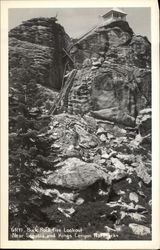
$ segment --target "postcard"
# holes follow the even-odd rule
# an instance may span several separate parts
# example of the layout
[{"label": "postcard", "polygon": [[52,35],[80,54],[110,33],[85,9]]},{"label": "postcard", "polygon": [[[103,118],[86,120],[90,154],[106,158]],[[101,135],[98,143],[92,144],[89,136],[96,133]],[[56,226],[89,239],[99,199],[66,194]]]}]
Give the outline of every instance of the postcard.
[{"label": "postcard", "polygon": [[1,128],[2,133],[1,138],[1,244],[1,248],[52,249],[158,249],[160,228],[159,219],[160,206],[159,191],[159,49],[159,13],[158,4],[155,0],[137,1],[70,1],[17,1],[1,1],[1,56]]}]

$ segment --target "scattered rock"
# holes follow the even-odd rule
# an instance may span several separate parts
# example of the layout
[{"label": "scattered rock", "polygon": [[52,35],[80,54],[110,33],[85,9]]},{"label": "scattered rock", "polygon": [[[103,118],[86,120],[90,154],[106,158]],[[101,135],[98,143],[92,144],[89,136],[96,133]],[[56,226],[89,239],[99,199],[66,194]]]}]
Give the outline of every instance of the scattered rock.
[{"label": "scattered rock", "polygon": [[85,121],[86,121],[88,126],[91,130],[91,131],[95,131],[97,127],[97,121],[92,117],[86,114],[87,115],[83,115],[85,116],[83,117]]},{"label": "scattered rock", "polygon": [[127,211],[132,212],[137,211],[137,208],[136,210],[133,203],[128,205],[128,204],[125,203],[120,200],[120,201],[115,202],[111,202],[107,203],[107,206],[117,208],[115,207],[120,207],[123,211]]},{"label": "scattered rock", "polygon": [[131,178],[127,178],[126,180],[130,185],[132,183],[132,179]]},{"label": "scattered rock", "polygon": [[125,195],[125,192],[121,190],[118,190],[116,193],[119,195]]},{"label": "scattered rock", "polygon": [[129,217],[137,222],[143,222],[144,221],[146,217],[143,215],[136,212],[137,213],[128,213],[127,216],[129,216]]},{"label": "scattered rock", "polygon": [[137,135],[136,135],[135,139],[131,141],[130,146],[134,148],[138,148],[141,143],[143,139],[141,135],[139,134]]},{"label": "scattered rock", "polygon": [[73,126],[75,127],[75,130],[78,136],[79,143],[79,147],[80,146],[84,148],[96,147],[98,143],[98,141],[96,137],[92,135],[91,135],[84,129],[80,126],[78,125]]},{"label": "scattered rock", "polygon": [[139,165],[140,164],[136,162],[132,162],[134,163],[131,163],[131,166],[134,168],[138,167]]},{"label": "scattered rock", "polygon": [[92,57],[91,60],[92,62],[96,62],[97,61],[97,57]]},{"label": "scattered rock", "polygon": [[84,199],[80,197],[76,200],[76,205],[80,205],[84,203]]},{"label": "scattered rock", "polygon": [[56,144],[52,144],[51,147],[57,149],[58,149],[62,146],[61,145],[54,143]]},{"label": "scattered rock", "polygon": [[127,177],[127,174],[124,170],[120,169],[116,169],[115,171],[111,173],[111,178],[114,182],[115,179],[117,181]]},{"label": "scattered rock", "polygon": [[111,161],[112,163],[115,167],[116,168],[123,170],[127,169],[126,168],[124,164],[119,160],[116,158],[111,157]]},{"label": "scattered rock", "polygon": [[105,159],[109,159],[110,157],[110,155],[106,153],[104,153],[104,155],[103,153],[101,157]]},{"label": "scattered rock", "polygon": [[69,203],[73,203],[74,202],[76,197],[77,197],[77,194],[71,193],[63,193],[58,195],[59,200],[62,200]]},{"label": "scattered rock", "polygon": [[93,66],[92,65],[91,70],[95,70],[99,68],[97,66]]},{"label": "scattered rock", "polygon": [[139,199],[137,194],[135,192],[131,192],[129,195],[130,202],[131,201],[135,201],[133,202],[138,203]]},{"label": "scattered rock", "polygon": [[146,208],[140,205],[136,205],[135,208],[135,210],[139,211],[137,212],[142,212],[146,210]]},{"label": "scattered rock", "polygon": [[92,62],[92,65],[98,67],[102,66],[101,65],[101,62],[99,61],[95,61],[97,62]]},{"label": "scattered rock", "polygon": [[107,138],[110,140],[114,138],[115,138],[111,133],[107,133]]},{"label": "scattered rock", "polygon": [[102,134],[106,133],[105,132],[104,128],[103,127],[99,127],[96,133],[97,135]]},{"label": "scattered rock", "polygon": [[149,184],[151,183],[151,178],[147,171],[147,170],[143,163],[140,163],[139,165],[135,170],[137,174],[138,177],[142,179],[144,183],[148,185]]},{"label": "scattered rock", "polygon": [[101,134],[100,136],[100,140],[103,142],[106,142],[107,138],[106,138],[105,134]]},{"label": "scattered rock", "polygon": [[99,164],[105,164],[106,162],[106,160],[104,159],[100,159],[99,162]]},{"label": "scattered rock", "polygon": [[65,217],[68,217],[69,218],[74,214],[75,210],[75,209],[71,207],[71,208],[66,209],[59,207],[58,209],[61,213],[65,215]]},{"label": "scattered rock", "polygon": [[90,67],[92,64],[91,60],[88,58],[86,58],[83,62],[83,67]]},{"label": "scattered rock", "polygon": [[98,193],[100,196],[108,196],[109,195],[109,191],[106,192],[100,189],[99,188]]},{"label": "scattered rock", "polygon": [[137,191],[137,192],[141,197],[146,198],[146,195],[140,190]]},{"label": "scattered rock", "polygon": [[65,158],[70,157],[75,157],[80,158],[81,156],[81,155],[77,148],[75,147],[73,146],[75,145],[70,145],[69,147],[63,150],[63,156],[67,157]]},{"label": "scattered rock", "polygon": [[106,232],[116,232],[116,230],[112,228],[111,228],[108,226],[103,227],[108,231]]},{"label": "scattered rock", "polygon": [[123,136],[127,134],[127,131],[123,128],[121,128],[116,125],[113,127],[113,129],[114,135],[117,136]]},{"label": "scattered rock", "polygon": [[52,123],[52,127],[57,127],[59,124],[59,122],[57,121],[53,121]]},{"label": "scattered rock", "polygon": [[152,200],[149,200],[148,204],[151,208],[152,204]]},{"label": "scattered rock", "polygon": [[133,166],[131,163],[135,164],[135,163],[134,160],[135,162],[135,157],[134,156],[129,154],[130,155],[121,154],[117,154],[117,156],[116,157],[125,163],[131,164]]},{"label": "scattered rock", "polygon": [[129,227],[132,231],[133,233],[140,236],[149,235],[150,235],[151,231],[150,228],[147,227],[142,225],[131,223],[130,222]]}]

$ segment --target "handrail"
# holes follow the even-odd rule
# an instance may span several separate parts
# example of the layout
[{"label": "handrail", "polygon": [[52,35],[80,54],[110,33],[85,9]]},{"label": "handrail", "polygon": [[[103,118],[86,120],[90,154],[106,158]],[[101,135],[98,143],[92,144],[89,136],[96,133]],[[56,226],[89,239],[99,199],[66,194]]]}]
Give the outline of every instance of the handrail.
[{"label": "handrail", "polygon": [[54,114],[63,98],[65,97],[67,91],[72,83],[75,76],[77,72],[77,70],[75,69],[73,69],[70,74],[63,88],[61,89],[59,97],[56,99],[54,103],[49,112],[50,116],[52,114]]},{"label": "handrail", "polygon": [[63,48],[63,50],[65,53],[69,58],[72,62],[74,66],[74,61],[73,60],[67,51]]},{"label": "handrail", "polygon": [[84,34],[73,44],[72,44],[68,50],[70,51],[74,46],[75,45],[79,42],[87,35],[92,31],[97,28],[97,25],[95,26],[88,31]]}]

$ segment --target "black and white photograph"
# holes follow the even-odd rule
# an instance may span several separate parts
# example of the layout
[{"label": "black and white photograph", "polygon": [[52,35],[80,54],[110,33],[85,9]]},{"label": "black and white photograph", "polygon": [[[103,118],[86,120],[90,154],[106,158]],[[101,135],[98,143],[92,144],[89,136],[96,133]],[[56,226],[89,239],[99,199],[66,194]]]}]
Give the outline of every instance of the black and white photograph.
[{"label": "black and white photograph", "polygon": [[117,1],[117,6],[103,7],[91,7],[31,8],[8,8],[8,15],[8,241],[99,241],[152,241],[152,177],[153,165],[152,93],[153,89],[152,74],[152,62],[151,7],[137,7],[119,6]]}]

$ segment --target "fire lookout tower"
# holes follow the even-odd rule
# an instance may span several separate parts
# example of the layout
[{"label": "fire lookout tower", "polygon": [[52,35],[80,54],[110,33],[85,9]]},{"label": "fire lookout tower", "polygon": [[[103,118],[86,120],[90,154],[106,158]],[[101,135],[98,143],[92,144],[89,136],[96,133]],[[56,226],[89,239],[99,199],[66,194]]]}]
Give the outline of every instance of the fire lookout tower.
[{"label": "fire lookout tower", "polygon": [[112,22],[117,21],[121,21],[119,20],[126,21],[126,18],[127,14],[123,11],[122,10],[117,8],[114,8],[112,9],[108,12],[106,14],[102,15],[103,21],[103,26],[104,26]]}]

